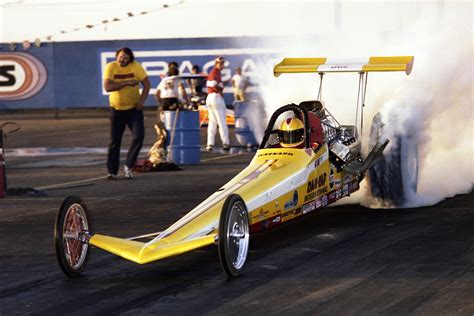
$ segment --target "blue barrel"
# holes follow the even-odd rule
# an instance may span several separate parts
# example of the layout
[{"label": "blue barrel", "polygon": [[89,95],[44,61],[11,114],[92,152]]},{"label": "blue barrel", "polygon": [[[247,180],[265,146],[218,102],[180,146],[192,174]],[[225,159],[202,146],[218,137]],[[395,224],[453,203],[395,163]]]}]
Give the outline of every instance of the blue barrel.
[{"label": "blue barrel", "polygon": [[236,139],[241,145],[249,147],[254,146],[258,146],[263,134],[266,122],[266,117],[262,106],[258,102],[252,101],[248,102],[242,101],[234,101],[233,106],[234,106],[235,128],[234,128]]},{"label": "blue barrel", "polygon": [[[200,148],[201,150],[200,141],[199,111],[164,111],[164,123],[168,136],[165,144],[170,155],[172,161],[179,165],[192,164],[200,164]],[[175,127],[174,132],[173,131],[173,126]]]}]

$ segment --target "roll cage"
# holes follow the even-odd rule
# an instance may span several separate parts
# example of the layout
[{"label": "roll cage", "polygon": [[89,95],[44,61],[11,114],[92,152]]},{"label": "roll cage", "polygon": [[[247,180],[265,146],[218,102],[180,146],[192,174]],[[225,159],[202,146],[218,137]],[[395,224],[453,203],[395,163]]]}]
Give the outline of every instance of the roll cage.
[{"label": "roll cage", "polygon": [[277,133],[279,131],[273,128],[275,124],[280,115],[286,112],[292,111],[295,115],[297,117],[302,119],[304,126],[304,148],[310,148],[310,141],[309,137],[311,129],[308,118],[308,114],[306,109],[300,105],[292,104],[287,105],[283,106],[274,112],[269,121],[266,130],[265,128],[264,136],[260,145],[259,149],[263,149],[268,148],[271,144],[267,144],[273,134]]}]

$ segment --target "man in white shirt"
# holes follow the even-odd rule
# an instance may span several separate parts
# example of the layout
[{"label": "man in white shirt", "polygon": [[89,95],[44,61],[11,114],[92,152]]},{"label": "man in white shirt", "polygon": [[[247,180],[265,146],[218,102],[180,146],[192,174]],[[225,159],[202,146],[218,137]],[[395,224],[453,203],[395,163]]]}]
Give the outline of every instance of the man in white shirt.
[{"label": "man in white shirt", "polygon": [[242,71],[240,67],[236,67],[235,69],[236,73],[232,78],[232,83],[234,94],[234,99],[237,101],[244,101],[246,100],[245,95],[245,91],[247,87],[248,83],[247,79],[246,77],[242,75]]},{"label": "man in white shirt", "polygon": [[177,68],[173,67],[169,69],[167,77],[163,78],[157,88],[157,91],[155,95],[158,105],[158,110],[170,111],[176,110],[179,105],[179,93],[181,93],[186,103],[188,103],[187,95],[183,84],[178,77],[179,72]]}]

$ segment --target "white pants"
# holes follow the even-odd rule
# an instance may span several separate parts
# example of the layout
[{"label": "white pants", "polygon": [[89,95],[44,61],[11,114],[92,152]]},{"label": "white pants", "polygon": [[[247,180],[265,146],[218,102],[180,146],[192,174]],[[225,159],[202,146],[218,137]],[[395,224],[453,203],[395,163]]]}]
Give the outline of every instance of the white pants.
[{"label": "white pants", "polygon": [[228,145],[230,144],[229,137],[229,133],[228,128],[226,122],[226,109],[225,102],[223,98],[220,94],[216,93],[211,93],[207,95],[206,103],[208,110],[209,119],[208,128],[207,141],[207,145],[214,145],[215,141],[215,137],[217,130],[217,126],[219,126],[219,132],[222,143]]}]

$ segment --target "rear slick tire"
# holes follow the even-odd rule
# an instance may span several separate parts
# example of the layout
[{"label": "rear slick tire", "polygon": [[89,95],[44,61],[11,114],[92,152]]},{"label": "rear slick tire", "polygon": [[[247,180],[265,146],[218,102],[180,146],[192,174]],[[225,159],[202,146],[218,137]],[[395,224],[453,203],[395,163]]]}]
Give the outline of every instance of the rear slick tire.
[{"label": "rear slick tire", "polygon": [[218,244],[219,256],[221,265],[226,274],[230,277],[235,277],[242,273],[247,259],[249,246],[249,221],[247,209],[243,200],[237,195],[233,194],[227,198],[222,209],[219,222]]},{"label": "rear slick tire", "polygon": [[76,196],[70,196],[65,198],[61,206],[58,211],[55,224],[54,235],[56,254],[59,265],[62,271],[69,277],[77,277],[82,273],[86,266],[89,255],[89,244],[81,239],[81,235],[88,234],[91,230],[91,224],[86,206],[82,199]]},{"label": "rear slick tire", "polygon": [[[412,199],[416,196],[419,164],[418,157],[418,147],[414,136],[396,135],[391,138],[389,148],[385,150],[383,155],[369,168],[369,179],[372,196],[382,202],[382,204],[398,208],[403,207]],[[384,125],[381,119],[380,112],[374,117],[371,128],[369,148],[373,146],[381,139]]]}]

